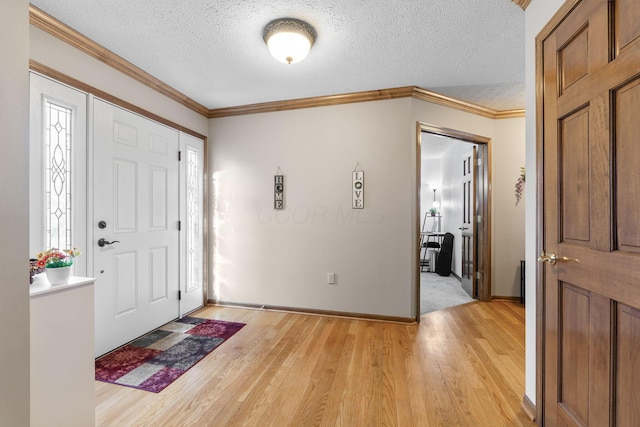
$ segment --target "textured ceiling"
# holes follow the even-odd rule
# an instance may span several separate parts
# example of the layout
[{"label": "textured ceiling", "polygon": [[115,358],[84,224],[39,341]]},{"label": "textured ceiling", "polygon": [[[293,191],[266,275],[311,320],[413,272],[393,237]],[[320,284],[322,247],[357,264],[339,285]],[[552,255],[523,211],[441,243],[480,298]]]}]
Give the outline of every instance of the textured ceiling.
[{"label": "textured ceiling", "polygon": [[[210,109],[274,101],[407,86],[416,86],[458,99],[498,110],[524,109],[524,11],[509,0],[253,0],[32,0],[32,4]],[[280,17],[292,17],[305,20],[316,28],[318,38],[307,60],[297,64],[282,64],[271,57],[262,39],[262,31],[267,22]]]},{"label": "textured ceiling", "polygon": [[451,148],[454,143],[466,144],[468,143],[451,137],[426,132],[422,132],[421,137],[421,156],[422,160],[441,159]]}]

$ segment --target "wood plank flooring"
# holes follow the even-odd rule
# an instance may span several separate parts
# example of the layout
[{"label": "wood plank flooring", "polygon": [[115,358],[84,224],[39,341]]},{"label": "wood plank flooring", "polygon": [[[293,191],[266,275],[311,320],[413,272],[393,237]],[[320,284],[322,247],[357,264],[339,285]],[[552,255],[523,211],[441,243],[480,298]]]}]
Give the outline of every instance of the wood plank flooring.
[{"label": "wood plank flooring", "polygon": [[212,306],[200,310],[193,316],[247,323],[244,328],[159,394],[96,381],[96,426],[432,426],[535,426],[520,409],[524,388],[524,308],[513,302],[474,303],[424,315],[421,323],[413,325]]}]

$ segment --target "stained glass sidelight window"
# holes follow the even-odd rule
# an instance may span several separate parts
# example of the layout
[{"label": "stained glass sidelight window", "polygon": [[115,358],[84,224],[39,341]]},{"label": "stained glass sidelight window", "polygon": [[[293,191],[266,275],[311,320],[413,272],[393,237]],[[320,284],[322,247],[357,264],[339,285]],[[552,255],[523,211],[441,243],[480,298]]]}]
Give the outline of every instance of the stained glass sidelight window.
[{"label": "stained glass sidelight window", "polygon": [[44,154],[45,172],[44,182],[45,190],[45,240],[47,248],[72,248],[72,214],[71,191],[72,187],[71,174],[72,110],[46,100],[45,105],[45,150]]},{"label": "stained glass sidelight window", "polygon": [[191,289],[199,286],[200,282],[200,265],[199,261],[200,255],[200,208],[200,184],[199,177],[198,152],[190,149],[187,152],[187,240],[186,244],[187,252],[187,289]]}]

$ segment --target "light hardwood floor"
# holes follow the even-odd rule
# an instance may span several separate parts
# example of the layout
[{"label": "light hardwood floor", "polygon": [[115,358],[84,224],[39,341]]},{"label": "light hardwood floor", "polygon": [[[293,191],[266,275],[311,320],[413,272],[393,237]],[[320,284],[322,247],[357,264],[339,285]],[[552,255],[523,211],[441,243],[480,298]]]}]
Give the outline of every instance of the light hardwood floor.
[{"label": "light hardwood floor", "polygon": [[524,310],[521,305],[509,302],[473,303],[424,315],[420,324],[413,325],[212,306],[200,310],[193,316],[247,323],[244,328],[159,394],[96,381],[97,404],[96,426],[458,426],[534,426],[520,409],[524,388]]}]

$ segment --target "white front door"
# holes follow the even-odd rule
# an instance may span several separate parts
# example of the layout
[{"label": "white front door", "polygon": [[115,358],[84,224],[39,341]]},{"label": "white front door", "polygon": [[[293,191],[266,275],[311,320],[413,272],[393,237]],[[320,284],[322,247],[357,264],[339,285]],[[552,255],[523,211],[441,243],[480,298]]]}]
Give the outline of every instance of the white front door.
[{"label": "white front door", "polygon": [[178,317],[179,309],[179,165],[178,158],[179,132],[95,98],[94,102],[93,199],[93,232],[96,312],[96,356],[101,355]]},{"label": "white front door", "polygon": [[204,257],[203,253],[204,183],[204,141],[182,132],[180,132],[180,141],[181,160],[180,165],[180,205],[181,229],[180,245],[181,269],[180,278],[181,286],[180,315],[182,316],[204,305]]}]

